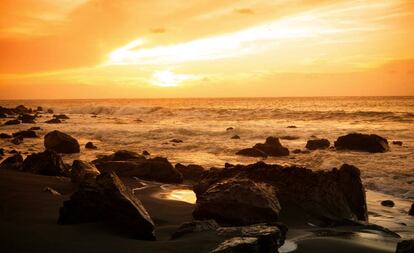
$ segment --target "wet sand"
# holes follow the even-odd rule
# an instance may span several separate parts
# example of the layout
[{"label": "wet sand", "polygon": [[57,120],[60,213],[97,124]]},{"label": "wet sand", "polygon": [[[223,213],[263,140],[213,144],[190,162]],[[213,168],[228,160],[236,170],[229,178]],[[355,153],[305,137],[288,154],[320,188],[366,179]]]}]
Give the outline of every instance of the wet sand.
[{"label": "wet sand", "polygon": [[[124,183],[134,190],[135,195],[141,200],[156,224],[156,231],[157,241],[142,241],[131,238],[107,224],[99,223],[94,223],[75,225],[60,225],[56,224],[59,209],[64,201],[68,199],[75,188],[68,178],[62,178],[43,176],[13,171],[1,170],[0,178],[0,252],[143,252],[208,252],[214,249],[220,239],[212,232],[194,233],[176,240],[168,240],[181,223],[192,220],[192,213],[194,206],[189,199],[185,201],[173,200],[168,199],[171,194],[177,199],[181,196],[188,196],[188,186],[181,187],[148,182],[141,183],[131,178],[123,178]],[[354,227],[342,227],[328,230],[323,228],[296,226],[287,222],[289,228],[288,239],[280,252],[359,252],[364,253],[395,252],[395,247],[398,239],[388,236],[377,231],[362,230]],[[56,196],[42,190],[47,186],[61,192],[63,196]],[[368,203],[370,207],[380,200]],[[407,220],[414,220],[409,216]]]}]

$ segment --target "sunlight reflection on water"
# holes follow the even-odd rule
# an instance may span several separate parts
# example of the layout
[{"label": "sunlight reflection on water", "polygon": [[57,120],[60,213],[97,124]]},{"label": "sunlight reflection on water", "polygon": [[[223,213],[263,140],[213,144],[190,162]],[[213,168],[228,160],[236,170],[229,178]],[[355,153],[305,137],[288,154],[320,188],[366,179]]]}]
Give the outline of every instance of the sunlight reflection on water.
[{"label": "sunlight reflection on water", "polygon": [[192,190],[184,189],[178,189],[174,190],[171,190],[173,191],[161,195],[161,197],[166,199],[180,201],[192,204],[195,204],[196,200],[196,196],[194,192]]}]

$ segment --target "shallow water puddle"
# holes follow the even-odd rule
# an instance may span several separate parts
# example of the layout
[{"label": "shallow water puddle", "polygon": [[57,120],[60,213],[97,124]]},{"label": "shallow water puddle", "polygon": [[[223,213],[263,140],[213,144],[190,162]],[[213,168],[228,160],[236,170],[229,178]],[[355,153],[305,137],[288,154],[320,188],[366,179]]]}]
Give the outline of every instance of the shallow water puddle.
[{"label": "shallow water puddle", "polygon": [[156,197],[163,199],[173,200],[178,201],[184,202],[192,204],[195,204],[196,200],[196,197],[195,193],[191,190],[187,189],[169,189],[165,191],[167,192],[163,192],[157,195]]}]

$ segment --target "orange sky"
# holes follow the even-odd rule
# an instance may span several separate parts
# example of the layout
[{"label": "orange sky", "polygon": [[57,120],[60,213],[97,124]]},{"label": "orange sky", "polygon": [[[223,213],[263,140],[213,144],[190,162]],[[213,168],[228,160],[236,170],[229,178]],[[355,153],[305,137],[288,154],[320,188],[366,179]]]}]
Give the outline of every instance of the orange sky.
[{"label": "orange sky", "polygon": [[356,95],[414,95],[414,1],[386,0],[365,1],[359,0],[336,1],[326,0],[257,0],[253,1],[217,0],[206,1],[202,0],[153,0],[149,1],[119,0],[1,0],[0,5],[0,99],[33,98],[185,97],[295,96]]}]

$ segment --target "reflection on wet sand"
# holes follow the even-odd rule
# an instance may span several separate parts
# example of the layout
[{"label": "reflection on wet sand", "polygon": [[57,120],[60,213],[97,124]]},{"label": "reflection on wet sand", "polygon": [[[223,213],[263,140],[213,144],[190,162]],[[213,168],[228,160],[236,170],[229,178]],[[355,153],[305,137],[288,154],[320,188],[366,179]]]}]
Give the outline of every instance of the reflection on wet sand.
[{"label": "reflection on wet sand", "polygon": [[194,192],[192,190],[186,189],[170,189],[172,190],[168,190],[165,192],[158,194],[158,197],[164,199],[179,201],[188,203],[193,204],[195,204],[196,200],[196,196]]}]

